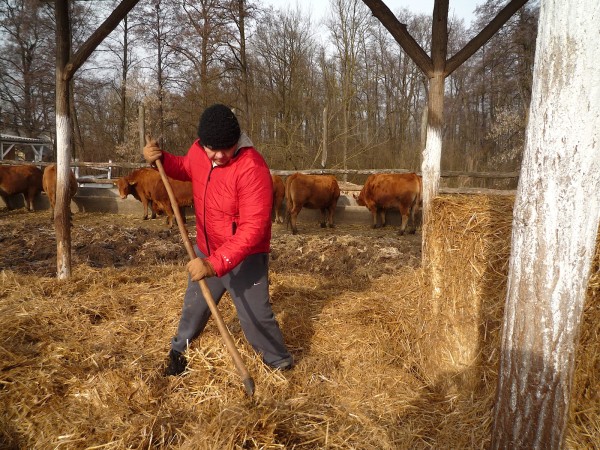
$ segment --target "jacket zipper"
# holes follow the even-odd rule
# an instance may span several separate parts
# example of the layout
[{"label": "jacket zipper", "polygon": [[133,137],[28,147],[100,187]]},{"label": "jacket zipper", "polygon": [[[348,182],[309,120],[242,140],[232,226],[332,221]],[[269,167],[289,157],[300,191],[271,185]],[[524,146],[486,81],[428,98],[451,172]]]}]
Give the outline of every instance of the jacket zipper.
[{"label": "jacket zipper", "polygon": [[204,226],[204,235],[206,244],[206,248],[208,253],[206,256],[210,256],[211,251],[209,245],[208,236],[206,226],[206,206],[207,200],[206,202],[207,195],[208,185],[210,182],[211,175],[214,168],[211,163],[211,167],[208,176],[207,182],[205,187],[204,202],[204,210],[203,212],[204,218],[203,222]]}]

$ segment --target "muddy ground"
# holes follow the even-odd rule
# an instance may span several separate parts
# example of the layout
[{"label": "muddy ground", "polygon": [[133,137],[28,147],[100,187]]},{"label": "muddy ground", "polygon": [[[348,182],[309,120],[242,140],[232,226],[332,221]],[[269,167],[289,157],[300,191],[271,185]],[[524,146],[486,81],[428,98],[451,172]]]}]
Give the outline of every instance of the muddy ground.
[{"label": "muddy ground", "polygon": [[[286,271],[297,273],[315,272],[323,275],[332,274],[356,277],[376,278],[384,274],[390,274],[405,266],[417,267],[421,257],[421,232],[402,236],[398,235],[398,228],[393,226],[375,230],[366,225],[338,223],[334,229],[321,229],[317,223],[299,222],[299,234],[293,235],[285,225],[274,224],[272,231],[271,269],[277,272]],[[72,265],[86,264],[93,268],[112,267],[123,268],[134,267],[146,264],[183,264],[188,260],[177,225],[170,229],[166,227],[165,219],[143,220],[140,216],[82,212],[73,215],[72,240]],[[23,209],[9,211],[5,209],[0,211],[0,270],[8,269],[24,274],[36,274],[40,276],[54,276],[56,272],[56,246],[54,226],[49,211],[28,212]],[[195,238],[195,225],[193,217],[188,217],[187,227],[191,239]]]}]

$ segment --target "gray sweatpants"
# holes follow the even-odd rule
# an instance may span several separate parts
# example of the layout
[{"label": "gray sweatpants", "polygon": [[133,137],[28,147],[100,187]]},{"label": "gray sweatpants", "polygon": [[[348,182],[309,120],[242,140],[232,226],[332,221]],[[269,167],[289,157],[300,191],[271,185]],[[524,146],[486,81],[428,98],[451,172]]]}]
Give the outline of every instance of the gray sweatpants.
[{"label": "gray sweatpants", "polygon": [[[227,289],[233,300],[240,323],[247,340],[257,352],[261,354],[265,363],[271,366],[277,366],[283,362],[292,358],[285,345],[281,331],[273,313],[270,302],[268,278],[268,264],[269,256],[266,252],[249,256],[230,272],[222,277],[205,278],[213,298],[217,305]],[[182,353],[186,348],[204,329],[210,317],[211,313],[202,293],[198,282],[191,281],[188,274],[188,284],[184,299],[182,312],[176,336],[171,341],[172,349]],[[206,257],[194,246],[197,255],[202,258]]]}]

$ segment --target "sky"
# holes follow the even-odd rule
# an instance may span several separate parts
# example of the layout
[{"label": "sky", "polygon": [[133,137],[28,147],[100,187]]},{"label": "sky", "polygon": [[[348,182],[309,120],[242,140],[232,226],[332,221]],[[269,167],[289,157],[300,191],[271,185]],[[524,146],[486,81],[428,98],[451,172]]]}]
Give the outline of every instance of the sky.
[{"label": "sky", "polygon": [[[316,23],[327,15],[330,8],[328,0],[262,0],[262,4],[272,5],[274,9],[281,9],[294,8],[297,3],[302,11],[311,11],[312,21]],[[404,7],[414,13],[432,15],[434,0],[382,0],[393,13]],[[465,25],[468,27],[474,17],[473,13],[477,5],[483,3],[485,0],[449,0],[449,17],[455,16],[465,20]]]}]

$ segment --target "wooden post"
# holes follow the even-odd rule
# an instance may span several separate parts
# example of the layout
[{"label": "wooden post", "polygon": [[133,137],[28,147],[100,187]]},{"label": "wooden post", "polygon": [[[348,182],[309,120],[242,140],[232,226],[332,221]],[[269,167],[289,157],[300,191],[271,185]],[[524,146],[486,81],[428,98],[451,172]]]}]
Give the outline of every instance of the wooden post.
[{"label": "wooden post", "polygon": [[67,1],[55,0],[56,28],[56,120],[57,162],[56,202],[54,210],[54,219],[57,247],[57,279],[64,279],[69,278],[71,274],[71,237],[70,230],[71,220],[69,190],[70,163],[72,151],[70,105],[70,83],[68,79],[64,79],[64,75],[70,54],[70,29],[69,6]]}]

